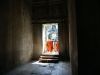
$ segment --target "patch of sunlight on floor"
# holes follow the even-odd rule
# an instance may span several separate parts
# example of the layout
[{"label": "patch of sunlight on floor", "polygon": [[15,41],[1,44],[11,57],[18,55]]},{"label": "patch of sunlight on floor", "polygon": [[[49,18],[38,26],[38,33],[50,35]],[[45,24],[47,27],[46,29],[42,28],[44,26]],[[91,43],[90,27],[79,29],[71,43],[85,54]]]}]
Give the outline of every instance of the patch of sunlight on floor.
[{"label": "patch of sunlight on floor", "polygon": [[44,65],[49,65],[49,63],[42,63],[38,61],[34,61],[36,62],[32,62],[31,64],[35,64]]}]

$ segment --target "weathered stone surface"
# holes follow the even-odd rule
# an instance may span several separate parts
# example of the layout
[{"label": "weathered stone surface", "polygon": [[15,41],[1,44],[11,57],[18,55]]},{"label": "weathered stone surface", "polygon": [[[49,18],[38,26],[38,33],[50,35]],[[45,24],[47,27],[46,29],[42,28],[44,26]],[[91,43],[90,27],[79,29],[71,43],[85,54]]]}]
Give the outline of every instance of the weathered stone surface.
[{"label": "weathered stone surface", "polygon": [[68,22],[62,22],[64,21],[58,23],[58,34],[59,38],[58,36],[59,40],[59,52],[60,60],[69,60],[69,40],[68,27]]},{"label": "weathered stone surface", "polygon": [[35,62],[30,62],[21,66],[17,67],[15,70],[11,70],[11,71],[4,74],[2,75],[72,75],[71,72],[71,67],[69,62],[63,61],[65,62],[60,61],[59,63],[41,63],[37,61],[33,61]]},{"label": "weathered stone surface", "polygon": [[[65,4],[59,4],[50,5],[46,3],[47,5],[48,6],[42,5],[44,6],[34,7],[33,8],[33,12],[32,19],[44,19],[57,18],[63,18],[68,17],[68,12],[67,8],[68,10],[67,6],[67,0],[63,3]],[[39,6],[41,4],[40,2]],[[66,5],[66,9],[65,7]],[[61,1],[62,1],[63,0],[61,0]],[[51,2],[51,4],[52,4],[52,3]],[[34,5],[33,4],[33,6],[34,6]],[[66,3],[65,3],[65,2],[66,2]]]},{"label": "weathered stone surface", "polygon": [[69,27],[69,49],[70,59],[72,67],[72,74],[74,75],[78,75],[78,51],[77,46],[78,48],[77,41],[77,36],[76,23],[76,13],[75,9],[76,11],[75,6],[75,0],[68,0],[68,7],[69,15],[68,13]]},{"label": "weathered stone surface", "polygon": [[31,23],[31,7],[27,5],[28,4],[21,0],[1,0],[0,3],[0,74],[21,64],[31,60],[33,56],[32,57],[33,51],[33,31]]}]

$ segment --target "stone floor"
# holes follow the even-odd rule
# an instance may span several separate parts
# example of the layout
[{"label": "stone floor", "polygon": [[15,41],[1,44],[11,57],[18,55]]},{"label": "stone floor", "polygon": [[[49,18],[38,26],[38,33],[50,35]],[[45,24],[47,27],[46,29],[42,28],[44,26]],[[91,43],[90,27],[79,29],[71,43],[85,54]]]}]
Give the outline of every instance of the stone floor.
[{"label": "stone floor", "polygon": [[70,63],[65,61],[60,61],[57,63],[41,63],[38,61],[31,61],[33,62],[29,62],[25,64],[23,64],[23,65],[16,68],[2,75],[72,75],[71,72],[71,70]]}]

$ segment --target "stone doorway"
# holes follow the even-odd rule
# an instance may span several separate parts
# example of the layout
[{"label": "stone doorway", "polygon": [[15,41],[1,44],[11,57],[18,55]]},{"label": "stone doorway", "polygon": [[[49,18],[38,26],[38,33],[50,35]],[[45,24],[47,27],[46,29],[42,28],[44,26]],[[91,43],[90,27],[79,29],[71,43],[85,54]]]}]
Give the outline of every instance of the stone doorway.
[{"label": "stone doorway", "polygon": [[42,54],[59,54],[59,46],[58,33],[58,23],[46,23],[48,24],[43,24],[42,27],[42,33],[43,47]]}]

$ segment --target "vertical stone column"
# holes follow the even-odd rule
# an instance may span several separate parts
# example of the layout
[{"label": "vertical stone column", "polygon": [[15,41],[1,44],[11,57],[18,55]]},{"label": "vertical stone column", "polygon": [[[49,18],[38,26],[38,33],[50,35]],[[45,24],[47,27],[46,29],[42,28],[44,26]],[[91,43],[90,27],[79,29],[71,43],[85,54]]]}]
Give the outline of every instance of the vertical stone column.
[{"label": "vertical stone column", "polygon": [[69,30],[69,49],[70,59],[72,71],[72,75],[78,75],[78,55],[77,42],[77,38],[76,25],[76,13],[75,9],[76,11],[75,6],[75,0],[68,0],[68,13],[69,11],[68,16]]}]

